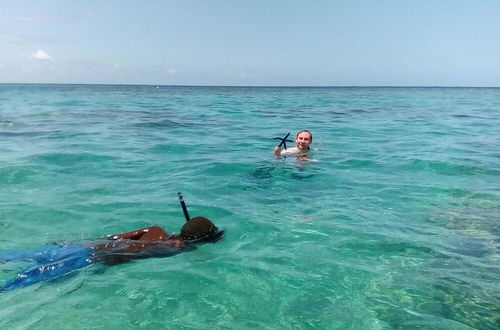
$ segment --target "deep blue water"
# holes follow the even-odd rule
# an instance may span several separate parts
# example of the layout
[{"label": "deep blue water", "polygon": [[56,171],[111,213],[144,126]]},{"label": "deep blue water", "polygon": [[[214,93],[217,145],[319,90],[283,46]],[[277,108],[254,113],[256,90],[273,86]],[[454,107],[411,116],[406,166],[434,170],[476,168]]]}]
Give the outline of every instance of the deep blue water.
[{"label": "deep blue water", "polygon": [[[197,250],[167,258],[145,259],[111,267],[96,265],[56,280],[0,294],[0,328],[93,328],[98,329],[141,328],[314,329],[500,329],[500,88],[297,88],[122,86],[104,85],[0,85],[0,251],[30,249],[56,241],[83,241],[154,224],[177,233],[184,220],[175,193],[182,191],[192,215],[206,215],[227,232],[223,242],[203,245]],[[313,132],[314,162],[273,159],[274,137],[305,128]],[[27,265],[23,263],[0,263],[0,283],[12,278]]]}]

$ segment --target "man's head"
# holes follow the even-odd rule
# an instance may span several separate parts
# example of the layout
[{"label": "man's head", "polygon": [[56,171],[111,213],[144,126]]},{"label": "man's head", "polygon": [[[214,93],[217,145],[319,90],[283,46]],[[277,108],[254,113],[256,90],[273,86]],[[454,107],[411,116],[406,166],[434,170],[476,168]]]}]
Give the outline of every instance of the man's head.
[{"label": "man's head", "polygon": [[180,235],[185,241],[194,242],[206,241],[211,242],[217,242],[222,238],[224,231],[220,231],[211,221],[204,217],[198,216],[191,219],[185,223],[181,229]]},{"label": "man's head", "polygon": [[309,145],[311,144],[313,139],[312,134],[312,133],[307,130],[302,130],[298,132],[296,136],[296,144],[297,148],[302,149],[309,149]]}]

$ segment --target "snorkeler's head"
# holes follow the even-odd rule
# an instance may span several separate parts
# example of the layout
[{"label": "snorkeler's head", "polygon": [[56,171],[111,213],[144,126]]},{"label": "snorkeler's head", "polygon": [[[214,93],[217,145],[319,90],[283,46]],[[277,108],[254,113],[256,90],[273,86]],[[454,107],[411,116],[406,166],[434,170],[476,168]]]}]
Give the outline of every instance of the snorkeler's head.
[{"label": "snorkeler's head", "polygon": [[201,242],[199,241],[216,242],[222,238],[224,231],[220,231],[210,220],[204,217],[198,216],[191,219],[185,223],[181,229],[180,236],[185,240],[191,242]]}]

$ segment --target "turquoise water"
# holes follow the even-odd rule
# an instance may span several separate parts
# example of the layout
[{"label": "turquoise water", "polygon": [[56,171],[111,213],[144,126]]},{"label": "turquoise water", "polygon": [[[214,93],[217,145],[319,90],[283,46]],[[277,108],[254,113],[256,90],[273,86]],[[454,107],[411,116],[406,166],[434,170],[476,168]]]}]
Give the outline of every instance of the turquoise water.
[{"label": "turquoise water", "polygon": [[[69,85],[0,85],[0,250],[22,250],[57,241],[82,241],[154,224],[163,226],[170,232],[177,232],[184,221],[175,193],[182,190],[192,216],[205,215],[227,231],[223,242],[203,245],[196,250],[167,258],[145,259],[111,267],[95,265],[58,280],[0,294],[0,328],[56,329],[61,328],[110,329],[128,328],[327,329],[500,329],[500,89],[448,88],[253,88]],[[271,138],[306,128],[313,132],[316,163],[274,159],[271,150],[276,141]],[[0,263],[0,283],[10,280],[26,265],[18,263]]]}]

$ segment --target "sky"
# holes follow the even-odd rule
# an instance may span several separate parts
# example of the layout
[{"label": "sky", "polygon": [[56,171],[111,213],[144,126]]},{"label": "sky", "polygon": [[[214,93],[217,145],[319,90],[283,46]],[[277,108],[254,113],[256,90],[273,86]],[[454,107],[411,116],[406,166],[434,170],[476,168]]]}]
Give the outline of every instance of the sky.
[{"label": "sky", "polygon": [[301,0],[85,0],[0,0],[0,83],[57,83],[256,86],[449,86],[500,87],[500,0]]}]

